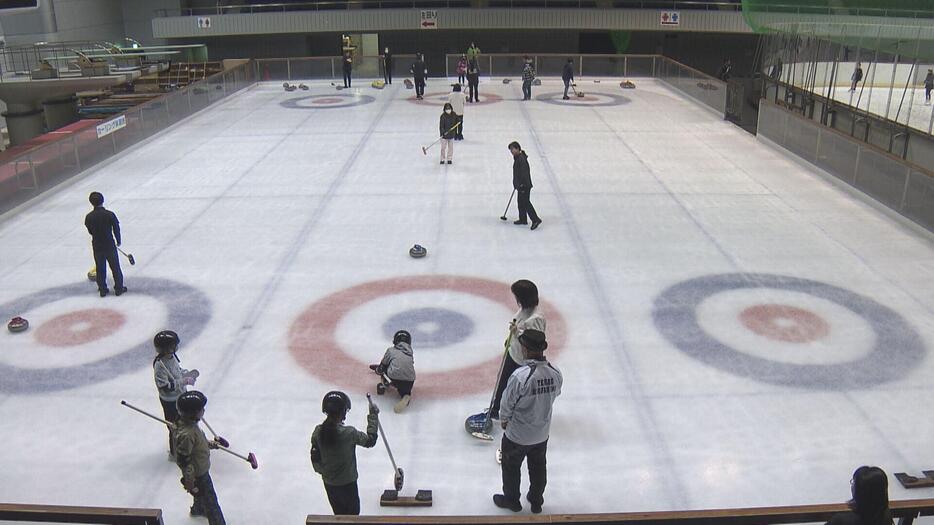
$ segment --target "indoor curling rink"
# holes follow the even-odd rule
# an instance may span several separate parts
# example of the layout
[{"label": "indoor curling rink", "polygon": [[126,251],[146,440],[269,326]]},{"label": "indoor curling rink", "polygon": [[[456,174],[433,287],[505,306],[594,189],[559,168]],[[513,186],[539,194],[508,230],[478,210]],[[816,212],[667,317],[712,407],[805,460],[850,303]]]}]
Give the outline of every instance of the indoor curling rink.
[{"label": "indoor curling rink", "polygon": [[[562,101],[560,80],[547,79],[522,103],[520,83],[482,82],[480,103],[466,107],[465,140],[455,144],[454,165],[439,166],[437,145],[424,157],[420,148],[435,139],[447,80],[430,79],[424,102],[398,80],[382,91],[357,78],[351,91],[312,81],[310,91],[284,92],[280,81],[254,84],[5,216],[0,224],[0,315],[28,318],[28,332],[0,334],[0,440],[4,448],[0,493],[5,502],[162,508],[168,524],[187,523],[190,498],[179,483],[179,469],[167,460],[166,429],[119,404],[121,400],[161,413],[152,377],[152,335],[164,328],[179,332],[181,365],[201,370],[197,385],[209,398],[205,418],[239,453],[255,452],[259,470],[227,454],[212,452],[212,477],[229,524],[302,523],[305,515],[331,513],[322,484],[309,462],[309,440],[327,390],[344,389],[354,400],[347,423],[365,428],[366,392],[374,393],[377,379],[366,366],[379,360],[397,328],[412,331],[418,377],[411,406],[402,414],[393,413],[394,395],[374,397],[397,462],[405,471],[405,495],[433,489],[432,508],[380,508],[379,496],[392,485],[392,468],[382,443],[357,451],[363,514],[511,514],[490,501],[502,486],[493,444],[467,435],[463,420],[487,407],[509,322],[516,308],[508,285],[523,278],[537,282],[548,321],[549,358],[564,374],[564,391],[553,407],[545,513],[624,512],[845,502],[853,469],[867,463],[888,471],[892,500],[933,496],[934,489],[902,490],[892,473],[934,468],[930,345],[934,336],[934,250],[929,236],[654,79],[635,79],[635,90],[621,90],[616,79],[577,82],[585,97]],[[101,299],[85,276],[92,260],[83,220],[90,191],[101,191],[122,222],[124,244],[138,264],[122,262],[129,293]],[[499,220],[511,192],[512,139],[527,150],[534,184],[532,200],[544,222],[537,231],[514,225],[516,202],[506,222]],[[408,257],[415,242],[429,249],[423,260]]]}]

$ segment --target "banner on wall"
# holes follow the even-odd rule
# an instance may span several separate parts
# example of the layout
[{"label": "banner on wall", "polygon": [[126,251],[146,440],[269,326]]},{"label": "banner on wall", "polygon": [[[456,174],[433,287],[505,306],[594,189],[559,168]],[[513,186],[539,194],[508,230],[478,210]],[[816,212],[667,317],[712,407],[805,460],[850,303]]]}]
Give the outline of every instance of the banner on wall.
[{"label": "banner on wall", "polygon": [[680,12],[678,11],[662,10],[664,11],[660,11],[660,25],[665,26],[680,26]]},{"label": "banner on wall", "polygon": [[438,29],[437,18],[437,10],[420,10],[420,29]]},{"label": "banner on wall", "polygon": [[98,125],[96,126],[97,136],[99,139],[116,131],[125,127],[126,127],[126,119],[125,115],[121,115],[116,118]]}]

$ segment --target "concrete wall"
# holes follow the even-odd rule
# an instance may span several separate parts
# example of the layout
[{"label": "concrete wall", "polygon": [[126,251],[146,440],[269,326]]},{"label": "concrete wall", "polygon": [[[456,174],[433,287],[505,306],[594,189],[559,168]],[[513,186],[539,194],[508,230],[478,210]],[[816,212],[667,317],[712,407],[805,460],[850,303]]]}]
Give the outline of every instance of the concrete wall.
[{"label": "concrete wall", "polygon": [[164,9],[175,10],[180,8],[180,0],[123,0],[121,3],[126,36],[134,38],[144,45],[164,45],[166,40],[153,37],[152,24],[156,9]]}]

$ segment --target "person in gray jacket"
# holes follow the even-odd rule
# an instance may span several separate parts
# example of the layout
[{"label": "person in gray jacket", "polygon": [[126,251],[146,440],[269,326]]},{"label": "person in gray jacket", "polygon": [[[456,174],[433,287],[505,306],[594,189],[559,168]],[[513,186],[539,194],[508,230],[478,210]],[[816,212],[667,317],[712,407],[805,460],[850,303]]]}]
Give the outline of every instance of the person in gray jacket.
[{"label": "person in gray jacket", "polygon": [[402,399],[394,406],[394,412],[400,413],[410,404],[412,391],[416,377],[413,352],[411,345],[411,334],[405,330],[399,330],[393,336],[393,346],[388,348],[379,364],[370,365],[370,369],[381,376],[382,380],[377,386],[377,393],[382,395],[388,385],[397,389]]},{"label": "person in gray jacket", "polygon": [[358,445],[367,448],[375,447],[378,437],[378,417],[379,409],[371,402],[367,422],[367,428],[365,433],[343,423],[352,403],[346,393],[339,391],[330,391],[322,399],[322,410],[327,416],[326,420],[317,426],[313,432],[311,439],[310,457],[314,470],[321,475],[329,502],[335,515],[360,515],[359,493],[357,483],[358,476],[355,449]]},{"label": "person in gray jacket", "polygon": [[[187,391],[187,387],[194,385],[199,374],[198,370],[188,370],[181,368],[179,359],[176,354],[180,340],[176,332],[169,330],[164,330],[157,333],[154,337],[153,342],[157,355],[153,362],[154,379],[165,419],[174,425],[178,423],[179,415],[176,405],[177,399]],[[169,460],[174,462],[176,458],[174,432],[173,427],[169,427]]]},{"label": "person in gray jacket", "polygon": [[526,359],[521,367],[511,375],[503,396],[500,412],[500,419],[504,432],[501,445],[503,493],[493,495],[495,506],[517,512],[523,509],[519,500],[520,493],[521,467],[524,460],[528,458],[530,485],[526,498],[529,502],[533,513],[542,513],[543,495],[547,479],[546,470],[546,454],[554,400],[561,394],[563,381],[561,372],[546,360],[543,353],[547,348],[545,333],[530,328],[518,337]]}]

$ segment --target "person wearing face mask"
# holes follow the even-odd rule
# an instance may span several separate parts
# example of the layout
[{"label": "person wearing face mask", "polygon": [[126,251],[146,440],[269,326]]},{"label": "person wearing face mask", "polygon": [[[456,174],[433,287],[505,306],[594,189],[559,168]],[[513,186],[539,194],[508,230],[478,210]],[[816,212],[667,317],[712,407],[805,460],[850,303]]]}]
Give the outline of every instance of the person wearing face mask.
[{"label": "person wearing face mask", "polygon": [[452,164],[453,154],[453,142],[456,136],[458,124],[457,116],[453,111],[451,103],[445,103],[442,114],[440,117],[439,129],[441,138],[441,157],[440,164]]},{"label": "person wearing face mask", "polygon": [[390,51],[389,47],[385,47],[383,57],[382,55],[384,74],[384,81],[387,85],[391,85],[392,81],[392,55]]}]

